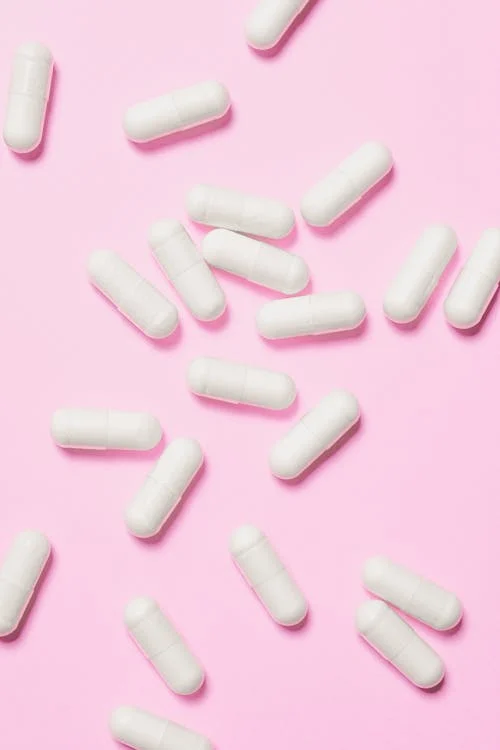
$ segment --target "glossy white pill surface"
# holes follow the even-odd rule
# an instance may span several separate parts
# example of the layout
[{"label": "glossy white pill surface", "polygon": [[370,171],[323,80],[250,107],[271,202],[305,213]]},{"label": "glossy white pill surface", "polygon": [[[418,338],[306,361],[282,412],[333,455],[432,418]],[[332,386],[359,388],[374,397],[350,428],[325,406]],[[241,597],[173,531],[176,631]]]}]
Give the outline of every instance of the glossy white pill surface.
[{"label": "glossy white pill surface", "polygon": [[192,361],[189,367],[187,377],[189,388],[197,395],[229,402],[236,404],[245,404],[275,410],[287,409],[296,398],[296,389],[295,384],[291,377],[286,374],[217,358],[201,357]]},{"label": "glossy white pill surface", "polygon": [[3,135],[6,145],[14,151],[20,153],[31,152],[38,146],[42,138],[53,70],[53,59],[50,50],[42,44],[34,42],[22,44],[16,51],[13,61]]},{"label": "glossy white pill surface", "polygon": [[156,288],[140,275],[116,253],[105,250],[99,250],[92,253],[88,262],[88,271],[91,283],[114,304],[119,311],[145,334],[151,338],[160,339],[168,337],[176,329],[178,322],[178,316],[176,307],[159,292]]},{"label": "glossy white pill surface", "polygon": [[480,238],[477,245],[461,270],[450,291],[444,305],[445,316],[450,324],[459,329],[468,329],[477,325],[482,319],[491,300],[495,293],[500,282],[500,229],[490,228],[485,231]]},{"label": "glossy white pill surface", "polygon": [[128,507],[125,514],[126,525],[131,533],[138,537],[146,538],[156,535],[163,526],[181,500],[182,496],[201,467],[203,460],[203,453],[200,445],[196,440],[187,438],[176,438],[169,444]]},{"label": "glossy white pill surface", "polygon": [[154,223],[150,229],[149,240],[154,256],[176,290],[195,318],[204,321],[212,321],[219,317],[224,311],[226,304],[225,295],[213,273],[182,224],[178,221],[169,219]]},{"label": "glossy white pill surface", "polygon": [[265,50],[273,48],[279,41],[304,7],[308,4],[309,0],[260,0],[247,19],[245,27],[245,33],[248,44],[256,49]]},{"label": "glossy white pill surface", "polygon": [[162,428],[157,418],[147,412],[131,412],[100,409],[60,409],[53,413],[51,428],[52,438],[57,445],[66,448],[94,449],[149,450],[153,448],[160,442],[163,432]]},{"label": "glossy white pill surface", "polygon": [[270,466],[273,474],[282,479],[292,479],[300,475],[309,466],[339,440],[358,422],[360,415],[358,401],[352,393],[342,390],[334,390],[327,395],[311,410],[304,415],[291,429],[288,433],[275,444],[270,453]]},{"label": "glossy white pill surface", "polygon": [[171,690],[180,695],[188,695],[197,691],[201,686],[204,680],[204,673],[201,666],[173,625],[164,614],[155,600],[145,597],[132,599],[126,606],[124,618],[125,624],[130,634],[146,657],[152,664]]},{"label": "glossy white pill surface", "polygon": [[356,624],[358,632],[373,648],[418,687],[428,689],[434,687],[440,683],[444,676],[444,664],[436,652],[395,612],[385,602],[378,600],[368,600],[359,606],[356,616]]},{"label": "glossy white pill surface", "polygon": [[390,150],[383,144],[379,142],[367,142],[338,165],[336,169],[315,185],[304,195],[301,204],[301,212],[305,221],[314,226],[327,226],[340,216],[359,200],[392,170],[393,160]]},{"label": "glossy white pill surface", "polygon": [[129,139],[135,142],[147,142],[166,135],[191,128],[222,117],[228,110],[230,106],[229,94],[225,86],[218,82],[211,80],[173,91],[147,101],[131,106],[125,113],[123,124],[125,132]]},{"label": "glossy white pill surface", "polygon": [[295,221],[293,211],[285,204],[276,200],[252,195],[235,190],[210,185],[198,184],[189,191],[187,199],[187,209],[190,217],[197,222],[208,225],[260,236],[276,239],[285,237],[293,228]]},{"label": "glossy white pill surface", "polygon": [[14,632],[18,627],[22,617],[33,595],[37,584],[50,555],[50,544],[46,536],[39,531],[28,530],[19,533],[15,538],[0,568],[0,636],[6,636]]},{"label": "glossy white pill surface", "polygon": [[250,525],[245,525],[236,529],[231,536],[230,543],[230,551],[234,561],[249,585],[253,589],[272,618],[282,626],[293,626],[303,621],[306,616],[308,608],[306,600],[273,548],[267,537],[257,527]]},{"label": "glossy white pill surface", "polygon": [[112,713],[110,721],[110,730],[115,739],[136,750],[212,750],[212,744],[207,738],[174,722],[154,715],[135,707],[121,706]]},{"label": "glossy white pill surface", "polygon": [[366,312],[363,300],[357,293],[349,291],[313,294],[272,301],[262,306],[257,315],[256,321],[259,333],[266,339],[281,339],[309,335],[316,335],[331,332],[337,332],[355,329],[363,322]]},{"label": "glossy white pill surface", "polygon": [[223,229],[218,229],[210,232],[204,237],[202,245],[203,253],[206,260],[210,265],[241,277],[252,282],[288,295],[293,295],[303,290],[309,281],[309,270],[304,260],[300,257],[269,244]]}]

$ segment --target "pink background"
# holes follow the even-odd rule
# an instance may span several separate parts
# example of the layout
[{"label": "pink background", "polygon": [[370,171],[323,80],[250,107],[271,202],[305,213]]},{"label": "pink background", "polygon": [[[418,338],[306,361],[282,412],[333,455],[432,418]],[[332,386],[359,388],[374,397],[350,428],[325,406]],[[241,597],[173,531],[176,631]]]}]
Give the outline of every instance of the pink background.
[{"label": "pink background", "polygon": [[[500,606],[498,600],[499,543],[498,376],[500,309],[495,304],[478,334],[469,337],[447,327],[441,305],[455,273],[485,227],[499,224],[500,116],[498,89],[498,2],[317,0],[287,45],[271,58],[247,49],[241,27],[255,0],[100,2],[84,0],[20,0],[9,5],[0,28],[0,91],[7,91],[12,50],[22,41],[38,38],[51,46],[58,65],[43,153],[37,160],[22,159],[0,148],[2,199],[2,449],[0,550],[24,527],[41,528],[53,542],[54,558],[28,622],[17,640],[0,644],[2,749],[101,750],[115,746],[106,726],[110,710],[123,702],[138,705],[207,734],[220,750],[358,748],[413,750],[420,747],[493,750],[499,746],[498,699]],[[203,326],[193,320],[154,264],[146,239],[149,223],[166,215],[186,220],[185,191],[200,180],[279,197],[296,208],[298,231],[283,245],[304,255],[311,267],[313,291],[352,287],[363,295],[370,315],[362,334],[274,344],[259,339],[253,321],[258,308],[274,295],[221,273],[230,312],[220,323]],[[167,441],[182,434],[198,438],[206,451],[206,468],[161,539],[153,544],[131,539],[122,520],[123,510],[159,454],[98,454],[60,451],[48,435],[52,410],[65,405],[152,410],[163,423]],[[391,555],[460,593],[467,611],[462,629],[449,637],[418,628],[444,658],[448,671],[443,689],[429,695],[415,689],[357,638],[353,625],[355,607],[364,597],[359,572],[365,557],[377,553]],[[358,434],[302,482],[288,485],[272,478],[266,461],[271,444],[333,387],[348,387],[358,396],[364,417]],[[233,112],[228,125],[145,148],[127,143],[120,126],[127,105],[208,77],[221,78],[232,92]],[[297,209],[303,191],[364,140],[381,138],[392,148],[397,166],[392,180],[330,231],[316,232],[304,224]],[[226,546],[232,528],[249,521],[264,528],[310,600],[311,616],[304,628],[289,633],[272,623],[233,567]],[[153,344],[128,324],[88,285],[85,260],[94,247],[114,248],[179,305],[181,331],[164,344]],[[192,700],[173,696],[131,643],[122,624],[122,610],[129,596],[155,595],[207,667],[207,688]],[[291,373],[299,389],[298,403],[282,415],[198,400],[187,391],[184,377],[188,362],[197,355],[227,356]],[[460,251],[416,329],[400,331],[384,318],[381,303],[385,288],[423,227],[435,221],[451,223],[460,237]],[[197,240],[203,231],[189,226]]]}]

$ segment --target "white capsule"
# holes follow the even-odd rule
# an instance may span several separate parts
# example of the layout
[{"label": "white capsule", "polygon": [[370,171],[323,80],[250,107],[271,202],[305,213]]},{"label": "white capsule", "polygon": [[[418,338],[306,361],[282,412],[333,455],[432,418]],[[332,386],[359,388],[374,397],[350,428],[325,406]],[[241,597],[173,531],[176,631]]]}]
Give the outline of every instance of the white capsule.
[{"label": "white capsule", "polygon": [[146,657],[153,665],[170,689],[175,693],[181,695],[188,695],[197,691],[204,682],[204,673],[201,666],[173,625],[162,612],[156,601],[150,598],[142,597],[131,600],[126,606],[124,620],[130,634]]},{"label": "white capsule", "polygon": [[294,381],[286,374],[217,358],[201,357],[192,361],[189,367],[187,377],[189,388],[197,395],[220,400],[236,404],[245,404],[275,410],[280,410],[288,408],[296,398],[296,389]]},{"label": "white capsule", "polygon": [[262,306],[257,315],[257,327],[260,334],[267,339],[282,339],[294,337],[344,331],[357,328],[365,318],[366,312],[363,300],[357,293],[349,291],[313,294],[272,301]]},{"label": "white capsule", "polygon": [[307,614],[308,606],[302,593],[279,558],[268,539],[259,529],[251,525],[245,525],[238,528],[232,533],[230,541],[230,552],[237,566],[249,585],[255,592],[270,615],[278,624],[285,626],[294,626],[303,621]]},{"label": "white capsule", "polygon": [[202,184],[198,184],[189,191],[187,199],[187,210],[189,215],[193,220],[203,224],[275,239],[283,238],[292,230],[295,220],[292,209],[283,203],[276,200],[260,197],[230,189]]},{"label": "white capsule", "polygon": [[206,260],[210,265],[241,277],[252,282],[288,295],[293,295],[303,290],[309,281],[309,270],[304,260],[298,256],[266,243],[223,229],[218,229],[210,232],[204,237],[202,245],[203,254]]},{"label": "white capsule", "polygon": [[187,438],[177,438],[169,444],[128,507],[125,514],[126,525],[131,533],[137,537],[148,538],[157,534],[171,515],[203,463],[203,453],[200,445],[196,440]]},{"label": "white capsule", "polygon": [[440,278],[455,252],[457,245],[457,238],[455,232],[450,227],[442,225],[435,225],[427,228],[419,238],[410,254],[406,259],[388,290],[385,296],[383,305],[386,316],[395,323],[408,323],[414,321],[420,314],[438,283]]},{"label": "white capsule", "polygon": [[113,303],[122,314],[148,336],[155,339],[162,339],[167,337],[176,329],[178,322],[177,308],[167,299],[149,282],[140,275],[116,253],[105,250],[99,250],[92,253],[88,261],[88,271],[91,282],[96,287]]},{"label": "white capsule", "polygon": [[168,219],[154,223],[150,229],[149,240],[154,256],[194,317],[202,321],[212,321],[219,317],[224,311],[226,304],[225,295],[214,275],[183,226],[180,222]]},{"label": "white capsule", "polygon": [[356,618],[356,624],[358,632],[374,649],[394,666],[414,684],[421,688],[428,689],[434,687],[440,683],[444,676],[444,664],[435,651],[395,612],[385,602],[375,599],[366,601],[358,607]]},{"label": "white capsule", "polygon": [[228,110],[230,106],[229,94],[225,86],[216,81],[210,80],[180,89],[174,90],[166,94],[150,100],[142,102],[130,107],[125,114],[123,124],[126,135],[130,140],[141,143],[150,141],[163,136],[192,128],[201,124],[221,118]]},{"label": "white capsule", "polygon": [[445,315],[449,323],[453,326],[460,329],[466,329],[474,327],[481,321],[492,298],[500,282],[500,229],[492,228],[486,230],[480,238],[477,245],[457,277],[446,299],[444,306]]},{"label": "white capsule", "polygon": [[245,27],[246,38],[249,45],[255,49],[266,50],[273,48],[279,41],[310,0],[261,0],[253,10],[247,20]]},{"label": "white capsule", "polygon": [[39,43],[34,42],[22,44],[16,51],[13,62],[3,136],[7,146],[16,152],[23,153],[33,151],[39,144],[42,138],[47,104],[49,96],[53,69],[53,59],[50,50],[45,46]]},{"label": "white capsule", "polygon": [[0,568],[0,636],[6,636],[14,632],[18,627],[22,617],[34,593],[37,584],[50,555],[50,543],[45,535],[37,531],[22,531],[16,536]]},{"label": "white capsule", "polygon": [[329,225],[358,201],[373,187],[389,173],[393,166],[392,154],[386,146],[379,142],[367,142],[338,165],[338,167],[310,189],[303,197],[301,204],[301,212],[305,221],[311,225],[323,227]]},{"label": "white capsule", "polygon": [[448,630],[456,626],[462,618],[462,604],[455,595],[403,566],[397,564],[385,557],[378,556],[367,559],[363,572],[363,584],[367,589],[378,597],[392,604],[404,612],[437,630]]},{"label": "white capsule", "polygon": [[146,412],[134,412],[116,411],[101,409],[60,409],[53,413],[51,428],[52,438],[57,445],[66,448],[132,450],[149,450],[155,447],[161,439],[163,433],[162,428],[157,418]]},{"label": "white capsule", "polygon": [[121,706],[113,711],[110,721],[110,730],[115,739],[136,750],[212,750],[212,743],[205,737],[172,721],[158,717],[135,707]]},{"label": "white capsule", "polygon": [[341,390],[334,390],[325,397],[311,410],[304,415],[291,429],[288,433],[275,444],[270,453],[270,465],[272,473],[279,478],[289,480],[298,476],[317,459],[338,441],[358,422],[360,415],[358,401],[351,393]]}]

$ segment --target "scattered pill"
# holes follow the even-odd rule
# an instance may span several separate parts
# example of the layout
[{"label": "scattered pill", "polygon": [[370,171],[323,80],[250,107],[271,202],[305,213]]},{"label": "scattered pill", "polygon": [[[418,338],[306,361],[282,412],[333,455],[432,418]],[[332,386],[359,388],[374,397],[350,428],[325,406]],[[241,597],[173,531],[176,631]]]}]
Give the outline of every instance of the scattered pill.
[{"label": "scattered pill", "polygon": [[195,318],[204,321],[212,321],[219,317],[224,311],[226,304],[225,295],[211,270],[194,244],[191,238],[181,223],[175,220],[168,219],[154,223],[150,230],[149,241],[155,257],[169,279]]},{"label": "scattered pill", "polygon": [[158,339],[166,338],[176,329],[178,322],[178,316],[176,307],[158,291],[155,287],[142,277],[116,253],[105,250],[99,250],[92,253],[88,262],[88,271],[91,283],[114,304],[119,311],[145,334],[151,338]]},{"label": "scattered pill", "polygon": [[313,294],[272,301],[262,306],[257,315],[257,327],[260,334],[267,339],[281,339],[309,335],[315,335],[332,332],[337,332],[355,329],[361,324],[365,317],[366,311],[363,300],[357,293],[349,291]]},{"label": "scattered pill", "polygon": [[207,738],[172,721],[158,717],[135,707],[121,706],[113,711],[110,721],[110,730],[115,739],[136,750],[212,750],[213,746]]},{"label": "scattered pill", "polygon": [[150,141],[160,137],[197,126],[201,124],[221,118],[228,110],[230,106],[229,94],[225,86],[218,82],[210,80],[184,88],[175,90],[153,99],[131,106],[125,113],[123,125],[126,134],[130,140],[141,143]]},{"label": "scattered pill", "polygon": [[145,482],[128,507],[125,514],[126,525],[131,533],[138,537],[146,538],[156,535],[166,522],[180,501],[183,494],[201,467],[203,460],[203,453],[200,445],[196,440],[187,438],[176,438],[169,444],[147,478]]},{"label": "scattered pill", "polygon": [[273,48],[280,40],[296,18],[310,0],[261,0],[248,17],[245,27],[246,36],[249,46],[259,50],[267,50]]},{"label": "scattered pill", "polygon": [[405,567],[395,563],[383,556],[375,556],[366,561],[363,572],[363,584],[372,593],[381,599],[392,604],[402,611],[437,630],[448,630],[456,626],[462,618],[462,605],[458,598],[452,593],[413,572]]},{"label": "scattered pill", "polygon": [[476,247],[461,270],[450,291],[444,305],[444,309],[447,320],[453,326],[460,329],[467,329],[476,326],[481,320],[500,283],[500,229],[490,228],[485,231],[480,238]]},{"label": "scattered pill", "polygon": [[296,398],[296,389],[294,381],[286,374],[221,359],[206,357],[201,357],[192,361],[189,367],[187,376],[189,388],[197,395],[237,404],[245,404],[275,410],[280,410],[288,408]]},{"label": "scattered pill", "polygon": [[163,432],[158,419],[149,413],[139,412],[115,411],[100,409],[60,409],[53,413],[51,428],[51,432],[54,442],[58,445],[65,448],[96,449],[135,450],[145,451],[153,448],[160,442]]},{"label": "scattered pill", "polygon": [[195,186],[189,191],[187,199],[187,208],[189,216],[195,221],[204,224],[259,236],[276,239],[282,238],[289,234],[293,227],[295,222],[293,211],[286,205],[276,200],[260,197],[230,189],[208,185],[200,184]]},{"label": "scattered pill", "polygon": [[301,257],[266,243],[223,229],[218,229],[210,232],[204,237],[202,245],[204,258],[210,265],[241,277],[256,284],[290,295],[296,294],[304,289],[309,280],[309,271],[305,262]]},{"label": "scattered pill", "polygon": [[18,627],[25,611],[33,595],[38,582],[50,555],[50,544],[46,536],[37,531],[30,530],[21,532],[16,536],[0,568],[0,636],[7,636],[14,632]]},{"label": "scattered pill", "polygon": [[16,50],[13,62],[3,136],[7,146],[15,152],[24,153],[33,151],[41,142],[50,90],[53,67],[53,59],[50,50],[40,43],[33,42],[23,44]]},{"label": "scattered pill", "polygon": [[368,600],[359,606],[356,616],[356,624],[358,632],[377,652],[392,664],[414,684],[421,688],[428,689],[434,687],[440,683],[444,676],[444,666],[442,661],[435,651],[395,612],[385,602],[378,600]]},{"label": "scattered pill", "polygon": [[204,682],[204,672],[199,663],[175,628],[163,613],[156,601],[150,598],[141,597],[132,600],[126,605],[124,620],[129,633],[171,690],[180,695],[189,695],[197,691]]},{"label": "scattered pill", "polygon": [[314,226],[324,227],[330,224],[358,201],[373,187],[391,171],[393,164],[392,154],[386,146],[379,142],[367,142],[343,161],[336,169],[315,185],[302,197],[301,212],[306,222]]},{"label": "scattered pill", "polygon": [[415,320],[420,314],[438,283],[440,278],[455,252],[457,245],[457,238],[455,232],[449,227],[443,225],[429,226],[419,238],[410,254],[403,264],[385,296],[383,305],[386,316],[392,321],[398,323],[409,323]]},{"label": "scattered pill", "polygon": [[343,390],[333,390],[295,424],[288,433],[275,444],[270,455],[270,466],[273,474],[282,479],[292,479],[303,473],[305,469],[337,442],[357,423],[360,417],[358,401],[351,393]]},{"label": "scattered pill", "polygon": [[282,626],[294,626],[303,621],[306,616],[308,608],[306,600],[279,558],[266,536],[257,527],[250,525],[245,525],[236,529],[231,536],[230,543],[230,550],[234,561],[249,585],[253,589],[272,618]]}]

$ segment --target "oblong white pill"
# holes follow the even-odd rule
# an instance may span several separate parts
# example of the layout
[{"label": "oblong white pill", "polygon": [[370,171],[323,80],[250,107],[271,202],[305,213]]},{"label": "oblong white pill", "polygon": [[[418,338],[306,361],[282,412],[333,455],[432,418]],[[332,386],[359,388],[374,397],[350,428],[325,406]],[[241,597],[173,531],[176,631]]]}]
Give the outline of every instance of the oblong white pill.
[{"label": "oblong white pill", "polygon": [[482,234],[475,248],[457,277],[444,304],[445,315],[449,323],[453,326],[460,329],[466,329],[474,327],[481,321],[492,298],[500,282],[500,229],[490,228]]},{"label": "oblong white pill", "polygon": [[197,691],[204,682],[204,672],[199,662],[191,652],[179,633],[164,614],[155,600],[145,597],[140,597],[129,601],[125,609],[124,622],[130,634],[146,657],[153,665],[170,689],[178,695],[188,695]]},{"label": "oblong white pill", "polygon": [[281,339],[309,335],[316,335],[331,332],[337,332],[355,329],[362,323],[366,315],[366,310],[363,300],[357,293],[350,291],[313,294],[272,301],[262,306],[257,315],[256,322],[259,333],[266,339]]},{"label": "oblong white pill", "polygon": [[0,636],[7,636],[14,632],[18,627],[25,611],[35,591],[36,586],[49,558],[51,549],[49,541],[45,535],[38,531],[28,530],[19,533],[15,538],[0,568]]},{"label": "oblong white pill", "polygon": [[245,525],[238,528],[232,533],[230,541],[230,551],[234,561],[249,585],[253,589],[272,618],[282,626],[294,626],[303,621],[306,616],[308,608],[306,600],[273,548],[267,537],[257,527],[250,525]]},{"label": "oblong white pill", "polygon": [[161,96],[133,105],[126,111],[123,122],[123,127],[128,138],[132,141],[142,143],[173,133],[191,128],[222,117],[228,110],[230,106],[229,94],[225,86],[217,81],[210,80],[184,88],[175,90]]},{"label": "oblong white pill", "polygon": [[55,411],[52,418],[51,429],[52,438],[57,445],[66,448],[96,449],[139,450],[143,451],[152,449],[160,442],[163,432],[162,428],[157,418],[147,412],[131,412],[100,409],[60,409]]},{"label": "oblong white pill", "polygon": [[110,721],[111,734],[115,739],[136,750],[212,750],[213,745],[207,738],[174,722],[154,715],[135,707],[121,706],[113,711]]},{"label": "oblong white pill", "polygon": [[358,632],[375,650],[398,669],[409,680],[418,687],[426,689],[434,687],[440,683],[444,676],[444,664],[436,652],[395,612],[385,602],[378,600],[368,600],[359,606],[356,616],[356,624]]},{"label": "oblong white pill", "polygon": [[11,74],[9,93],[5,118],[3,135],[6,145],[15,152],[24,153],[33,151],[41,142],[45,120],[47,104],[49,98],[53,67],[53,59],[50,50],[43,44],[34,42],[22,44],[15,52]]},{"label": "oblong white pill", "polygon": [[292,230],[295,220],[292,209],[283,203],[276,200],[252,195],[235,190],[204,184],[198,184],[189,191],[187,198],[187,210],[191,219],[203,224],[275,239],[283,238]]},{"label": "oblong white pill", "polygon": [[318,458],[330,448],[357,423],[360,417],[359,405],[357,399],[349,392],[342,390],[334,390],[327,395],[311,410],[304,415],[291,429],[288,433],[275,444],[270,453],[270,466],[273,474],[282,479],[292,479],[298,476]]},{"label": "oblong white pill", "polygon": [[184,493],[203,464],[203,453],[200,445],[196,440],[187,438],[176,438],[169,444],[126,510],[125,515],[125,521],[129,531],[137,537],[147,538],[156,535],[166,522],[180,501]]},{"label": "oblong white pill", "polygon": [[210,232],[204,237],[202,244],[203,255],[210,265],[241,277],[252,282],[288,295],[293,295],[303,290],[309,281],[309,270],[303,258],[266,243],[223,229],[218,229]]},{"label": "oblong white pill", "polygon": [[154,256],[194,317],[202,321],[211,321],[216,319],[224,312],[226,301],[224,293],[210,268],[194,244],[191,238],[181,223],[175,220],[168,219],[154,223],[150,229],[149,240]]},{"label": "oblong white pill", "polygon": [[308,4],[309,0],[260,0],[247,19],[245,26],[245,33],[248,44],[255,49],[264,50],[273,48],[279,41],[304,7]]},{"label": "oblong white pill", "polygon": [[306,222],[311,225],[321,227],[329,225],[358,201],[373,187],[389,173],[393,166],[393,159],[390,150],[382,143],[373,141],[366,143],[339,164],[337,168],[306,192],[302,199],[301,206],[301,213]]},{"label": "oblong white pill", "polygon": [[192,361],[188,369],[187,377],[189,388],[197,395],[237,404],[245,404],[275,410],[280,410],[288,408],[296,398],[296,386],[291,377],[283,373],[216,358],[206,357],[201,357]]},{"label": "oblong white pill", "polygon": [[174,305],[118,255],[111,251],[99,250],[92,253],[88,261],[88,273],[92,284],[112,302],[121,313],[144,333],[151,338],[160,339],[168,337],[176,329],[178,322],[178,313]]},{"label": "oblong white pill", "polygon": [[437,285],[443,272],[453,256],[457,247],[457,237],[452,228],[444,225],[429,226],[419,238],[410,254],[406,259],[384,297],[383,305],[386,316],[395,323],[408,323],[413,321],[419,316]]}]

